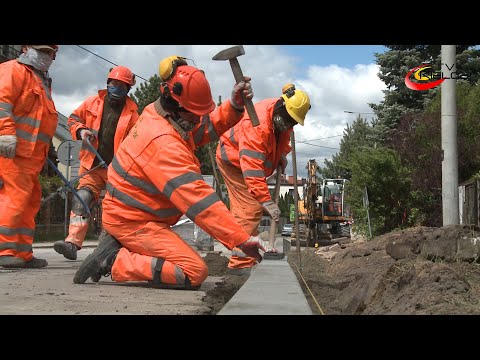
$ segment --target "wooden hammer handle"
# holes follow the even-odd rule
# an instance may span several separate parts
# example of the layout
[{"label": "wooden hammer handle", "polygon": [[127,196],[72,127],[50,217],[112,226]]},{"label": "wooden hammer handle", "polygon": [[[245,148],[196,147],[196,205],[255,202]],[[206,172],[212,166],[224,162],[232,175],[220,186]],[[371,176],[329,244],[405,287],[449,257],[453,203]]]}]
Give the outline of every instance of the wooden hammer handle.
[{"label": "wooden hammer handle", "polygon": [[[278,165],[276,175],[276,181],[275,188],[274,197],[273,201],[278,205],[279,199],[279,195],[281,180],[281,172],[282,170],[281,165]],[[271,220],[269,238],[269,244],[271,248],[274,248],[275,242],[276,227],[276,223],[277,222],[272,219]]]},{"label": "wooden hammer handle", "polygon": [[[241,95],[243,99],[244,103],[252,124],[255,127],[259,125],[259,120],[252,101],[251,99],[247,99],[242,92]],[[244,81],[244,76],[237,58],[233,58],[229,60],[236,83],[241,82],[239,81]]]}]

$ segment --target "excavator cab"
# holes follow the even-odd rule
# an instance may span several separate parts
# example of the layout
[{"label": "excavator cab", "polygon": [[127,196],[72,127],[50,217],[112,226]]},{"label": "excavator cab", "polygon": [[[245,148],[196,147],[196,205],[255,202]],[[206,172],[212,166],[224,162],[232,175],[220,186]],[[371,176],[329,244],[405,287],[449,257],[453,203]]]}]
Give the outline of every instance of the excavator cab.
[{"label": "excavator cab", "polygon": [[344,216],[344,191],[345,179],[325,179],[323,183],[323,192],[322,196],[323,200],[323,211],[324,215],[329,216],[333,216],[337,217]]}]

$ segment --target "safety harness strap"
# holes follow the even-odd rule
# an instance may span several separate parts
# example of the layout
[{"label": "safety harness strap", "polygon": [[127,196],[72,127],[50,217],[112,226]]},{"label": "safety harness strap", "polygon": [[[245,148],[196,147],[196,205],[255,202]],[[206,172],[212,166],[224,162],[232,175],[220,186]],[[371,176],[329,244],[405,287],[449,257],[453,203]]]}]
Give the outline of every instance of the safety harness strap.
[{"label": "safety harness strap", "polygon": [[153,279],[153,284],[158,285],[162,284],[161,283],[161,273],[165,260],[161,258],[157,258],[156,264],[154,268]]}]

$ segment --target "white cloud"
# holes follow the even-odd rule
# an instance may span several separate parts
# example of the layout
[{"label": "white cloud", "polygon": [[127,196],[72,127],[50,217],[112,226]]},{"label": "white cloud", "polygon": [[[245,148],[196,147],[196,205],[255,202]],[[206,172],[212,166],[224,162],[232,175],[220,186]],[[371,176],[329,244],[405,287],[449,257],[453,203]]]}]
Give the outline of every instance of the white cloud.
[{"label": "white cloud", "polygon": [[[310,142],[317,145],[338,149],[341,136],[331,137],[342,134],[346,124],[351,124],[356,117],[356,114],[348,114],[343,111],[372,112],[366,103],[378,103],[383,97],[382,91],[386,86],[377,78],[378,67],[374,64],[359,64],[353,68],[343,68],[336,65],[323,66],[311,65],[306,72],[304,78],[295,77],[299,72],[298,59],[285,53],[281,46],[269,45],[245,45],[245,55],[237,58],[245,75],[251,76],[254,93],[254,101],[280,96],[282,86],[290,81],[296,84],[297,88],[305,90],[310,96],[312,107],[307,116],[304,127],[297,125],[295,131],[296,141],[332,137],[324,140]],[[229,97],[235,79],[228,61],[211,61],[215,54],[230,45],[113,45],[81,45],[85,48],[117,64],[130,67],[137,76],[137,85],[132,88],[131,94],[142,81],[141,77],[148,79],[157,72],[160,60],[169,55],[180,55],[194,60],[195,65],[204,70],[210,83],[214,100],[217,101],[220,94],[223,101]],[[58,111],[67,116],[87,97],[93,95],[100,89],[106,87],[106,78],[110,69],[113,65],[73,45],[60,46],[59,53],[50,70],[53,81],[53,96]],[[323,165],[325,157],[329,159],[339,150],[296,143],[298,176],[306,176],[305,166],[309,159],[316,159],[319,165]],[[292,174],[291,156],[289,156],[288,174]]]}]

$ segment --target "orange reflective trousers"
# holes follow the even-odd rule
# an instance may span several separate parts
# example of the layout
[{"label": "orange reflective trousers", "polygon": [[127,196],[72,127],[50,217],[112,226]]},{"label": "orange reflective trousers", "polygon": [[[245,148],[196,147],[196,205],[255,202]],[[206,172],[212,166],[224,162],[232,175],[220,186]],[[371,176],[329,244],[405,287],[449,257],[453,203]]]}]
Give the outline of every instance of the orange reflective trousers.
[{"label": "orange reflective trousers", "polygon": [[[258,235],[258,227],[264,212],[262,206],[253,196],[249,191],[240,169],[226,164],[217,157],[217,161],[218,167],[223,177],[228,190],[230,205],[230,211],[249,235]],[[237,269],[253,267],[256,263],[255,258],[231,256],[227,267]]]},{"label": "orange reflective trousers", "polygon": [[[107,178],[107,168],[99,167],[81,178],[78,185],[77,190],[83,188],[87,188],[93,192],[96,202],[99,198],[101,191],[105,189]],[[64,242],[70,242],[75,244],[79,248],[81,248],[85,239],[88,230],[89,222],[89,218],[84,219],[81,215],[78,215],[71,211],[70,216],[69,233]],[[89,170],[81,166],[79,172],[79,176],[88,171]]]},{"label": "orange reflective trousers", "polygon": [[0,157],[0,179],[3,184],[0,188],[0,256],[14,256],[27,261],[31,260],[33,256],[32,246],[33,242],[35,227],[35,217],[40,209],[41,199],[41,186],[38,178],[41,170],[44,164],[49,145],[41,142],[37,142],[31,158],[27,158],[16,156],[12,159]]},{"label": "orange reflective trousers", "polygon": [[104,229],[113,236],[124,246],[119,252],[112,267],[112,279],[117,282],[136,281],[153,281],[157,259],[165,259],[160,274],[161,283],[176,285],[185,285],[185,276],[187,276],[192,286],[200,285],[208,276],[208,267],[200,255],[172,230],[169,225],[155,221],[141,222],[118,223],[108,222],[103,218]]}]

